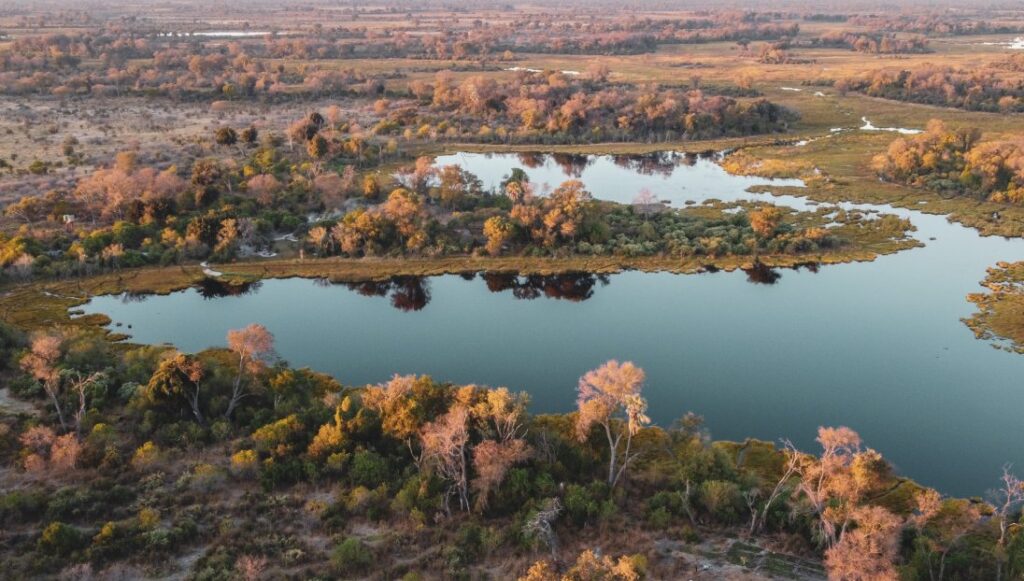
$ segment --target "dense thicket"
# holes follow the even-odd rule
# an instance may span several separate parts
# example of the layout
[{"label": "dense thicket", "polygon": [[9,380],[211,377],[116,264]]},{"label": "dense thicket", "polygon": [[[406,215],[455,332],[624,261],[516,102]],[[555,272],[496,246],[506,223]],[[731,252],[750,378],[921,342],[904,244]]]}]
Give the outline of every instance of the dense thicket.
[{"label": "dense thicket", "polygon": [[910,138],[901,138],[894,141],[885,153],[875,157],[874,166],[882,177],[899,182],[924,187],[946,195],[969,196],[994,202],[1018,204],[1024,202],[1024,143],[1017,140],[1001,141],[980,141],[980,130],[968,128],[950,130],[940,121],[932,119],[924,133]]},{"label": "dense thicket", "polygon": [[980,111],[1019,112],[1024,110],[1024,80],[1013,77],[1008,78],[1004,71],[1016,67],[1019,61],[1008,59],[993,66],[967,70],[947,66],[927,65],[908,70],[880,70],[860,77],[840,80],[835,86],[842,91],[853,90],[875,97]]}]

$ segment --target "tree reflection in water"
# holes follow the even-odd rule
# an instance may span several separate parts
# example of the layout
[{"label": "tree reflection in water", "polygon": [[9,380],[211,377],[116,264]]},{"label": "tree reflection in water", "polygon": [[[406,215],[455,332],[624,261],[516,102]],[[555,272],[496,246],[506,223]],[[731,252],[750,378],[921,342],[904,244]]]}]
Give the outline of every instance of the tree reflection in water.
[{"label": "tree reflection in water", "polygon": [[405,312],[422,310],[430,300],[429,280],[423,277],[411,276],[397,276],[390,279],[381,281],[368,281],[349,283],[343,283],[347,287],[363,296],[369,296],[390,297],[391,304],[397,309]]},{"label": "tree reflection in water", "polygon": [[766,265],[760,261],[756,261],[751,268],[742,269],[747,275],[747,281],[754,284],[774,285],[781,279],[782,275],[776,269]]},{"label": "tree reflection in water", "polygon": [[552,275],[520,275],[516,273],[500,272],[490,272],[481,274],[490,292],[503,292],[510,289],[513,296],[518,299],[534,299],[542,296],[574,302],[582,301],[592,297],[595,285],[600,282],[602,286],[609,284],[609,276],[577,272]]},{"label": "tree reflection in water", "polygon": [[207,277],[198,282],[196,287],[200,295],[205,299],[213,299],[234,296],[241,296],[252,293],[259,289],[262,285],[262,281],[242,282],[230,282],[211,277]]},{"label": "tree reflection in water", "polygon": [[[777,283],[783,277],[778,268],[772,268],[757,260],[751,268],[742,269],[747,275],[747,281],[753,284],[759,284],[772,285]],[[819,263],[809,262],[807,263],[800,263],[788,268],[797,271],[804,269],[812,273],[817,273],[820,267]]]},{"label": "tree reflection in water", "polygon": [[[523,275],[513,272],[485,272],[479,274],[489,291],[495,293],[510,291],[515,299],[530,300],[542,297],[577,302],[591,298],[597,285],[605,286],[610,283],[610,275],[579,272],[572,272],[550,275]],[[376,297],[388,297],[393,307],[405,312],[422,310],[429,302],[431,297],[429,277],[409,276],[397,276],[378,281],[336,282],[326,278],[313,279],[313,284],[319,286],[342,285],[363,296]],[[196,287],[202,297],[206,299],[245,295],[260,289],[261,281],[234,283],[206,277]],[[749,283],[770,285],[778,283],[782,276],[778,269],[757,261],[752,267],[743,269]],[[143,301],[147,295],[135,293],[123,293],[122,300],[126,302]],[[818,263],[805,263],[793,266],[793,270],[806,269],[811,272],[818,272]],[[478,277],[476,272],[464,272],[456,275],[466,281],[473,281]],[[709,265],[702,269],[710,273],[718,272],[719,268]]]}]

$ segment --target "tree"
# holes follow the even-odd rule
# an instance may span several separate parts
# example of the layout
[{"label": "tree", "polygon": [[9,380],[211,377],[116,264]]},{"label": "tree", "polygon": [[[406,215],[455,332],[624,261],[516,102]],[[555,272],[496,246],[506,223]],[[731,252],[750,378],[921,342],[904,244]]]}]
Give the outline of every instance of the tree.
[{"label": "tree", "polygon": [[381,188],[379,183],[375,176],[371,175],[365,175],[362,184],[362,191],[363,197],[369,200],[373,200],[378,198],[380,194]]},{"label": "tree", "polygon": [[631,202],[635,211],[643,216],[645,220],[653,213],[658,210],[658,201],[655,195],[647,188],[643,188]]},{"label": "tree", "polygon": [[469,437],[468,421],[471,413],[464,405],[459,404],[454,406],[438,420],[424,425],[420,432],[420,441],[423,453],[424,465],[433,467],[441,478],[449,482],[449,486],[444,497],[444,507],[447,514],[451,514],[449,500],[450,496],[457,496],[460,508],[465,511],[469,510],[467,462],[466,454]]},{"label": "tree", "polygon": [[318,254],[322,254],[326,248],[330,243],[331,239],[330,233],[327,228],[320,226],[316,226],[311,228],[308,234],[308,238],[315,248]]},{"label": "tree", "polygon": [[273,352],[274,337],[264,326],[253,323],[244,328],[229,331],[227,335],[228,348],[238,357],[238,370],[233,384],[231,398],[224,416],[229,419],[242,399],[247,396],[243,388],[243,376],[247,370],[254,373]]},{"label": "tree", "polygon": [[589,207],[592,200],[591,194],[584,189],[584,184],[578,180],[570,180],[563,183],[554,190],[547,201],[548,212],[543,216],[543,222],[546,229],[545,243],[552,246],[558,238],[574,239]]},{"label": "tree", "polygon": [[852,521],[854,511],[862,500],[876,489],[889,469],[888,465],[876,451],[863,449],[860,436],[848,427],[820,427],[817,440],[822,445],[822,452],[819,458],[797,452],[790,442],[785,443],[789,453],[795,456],[795,472],[799,477],[798,492],[806,503],[807,509],[816,519],[816,537],[827,548],[832,548],[838,543]]},{"label": "tree", "polygon": [[486,423],[489,431],[493,429],[494,439],[488,439],[481,442],[473,448],[473,464],[476,476],[471,484],[477,493],[476,504],[479,510],[486,509],[490,495],[501,483],[510,467],[527,459],[531,453],[530,447],[522,437],[525,431],[523,427],[528,399],[527,393],[512,394],[507,388],[488,389],[483,399],[473,407],[473,416]]},{"label": "tree", "polygon": [[232,146],[236,144],[238,140],[237,132],[232,127],[220,127],[215,134],[215,140],[218,145],[225,146]]},{"label": "tree", "polygon": [[329,148],[329,143],[325,138],[319,135],[315,135],[307,144],[307,151],[311,159],[314,160],[315,173],[319,173],[319,169],[323,159],[328,154]]},{"label": "tree", "polygon": [[514,231],[514,226],[508,219],[499,215],[490,217],[484,222],[483,231],[486,238],[486,249],[489,254],[493,256],[500,254],[503,247],[511,237]]},{"label": "tree", "polygon": [[524,439],[514,439],[506,442],[495,440],[485,440],[474,447],[472,452],[473,464],[476,475],[472,482],[473,488],[477,495],[476,500],[477,509],[482,511],[487,507],[490,494],[500,486],[509,468],[527,459],[530,454],[530,448]]},{"label": "tree", "polygon": [[78,405],[74,413],[75,431],[76,436],[81,438],[82,424],[87,408],[87,402],[90,389],[96,385],[104,375],[98,371],[90,374],[84,374],[80,372],[74,371],[65,374],[66,381],[71,387],[71,391],[78,395]]},{"label": "tree", "polygon": [[469,185],[469,181],[465,171],[457,165],[448,165],[441,168],[438,173],[439,177],[438,197],[442,206],[450,209],[458,206],[462,199],[466,196]]},{"label": "tree", "polygon": [[448,394],[445,388],[431,380],[429,376],[395,375],[386,383],[366,388],[362,398],[364,405],[378,414],[381,419],[381,427],[384,433],[406,444],[412,457],[417,464],[421,464],[421,456],[414,448],[414,441],[418,441],[421,429],[428,421],[443,412],[448,404]]},{"label": "tree", "polygon": [[64,338],[57,334],[37,334],[31,341],[29,352],[24,355],[20,362],[21,368],[42,384],[44,390],[50,398],[57,414],[62,430],[67,430],[67,424],[64,413],[63,405],[61,401],[61,377],[57,366],[62,355]]},{"label": "tree", "polygon": [[563,508],[558,497],[553,497],[545,500],[542,506],[524,523],[522,531],[527,538],[532,537],[538,538],[549,547],[553,559],[557,553],[557,537],[553,527],[554,522],[562,512]]},{"label": "tree", "polygon": [[999,535],[997,543],[997,579],[1001,577],[1002,569],[1006,556],[1007,534],[1011,525],[1011,518],[1019,509],[1024,502],[1024,483],[1010,471],[1011,465],[1004,465],[1000,488],[992,493],[993,507],[994,516],[998,519],[999,529]]},{"label": "tree", "polygon": [[645,415],[647,403],[640,395],[645,377],[643,370],[630,362],[621,363],[611,360],[600,367],[589,372],[580,378],[578,386],[576,436],[581,441],[587,440],[594,424],[603,428],[609,448],[608,484],[614,488],[635,456],[631,449],[632,438],[651,420]]},{"label": "tree", "polygon": [[[969,500],[957,499],[944,500],[936,490],[927,490],[917,496],[917,510],[912,519],[918,530],[918,542],[927,552],[927,564],[930,578],[939,581],[944,579],[947,555],[963,538],[977,527],[981,521],[981,513],[977,505]],[[938,571],[934,570],[932,553],[939,553]]]},{"label": "tree", "polygon": [[202,363],[196,357],[178,352],[174,352],[165,357],[160,363],[147,384],[146,389],[147,397],[152,400],[179,397],[185,400],[195,420],[201,425],[205,425],[205,419],[200,407],[201,383],[205,373]]},{"label": "tree", "polygon": [[899,550],[899,532],[902,525],[901,519],[883,508],[876,506],[861,506],[852,511],[851,517],[857,527],[845,533],[837,544],[826,551],[825,564],[831,581],[888,581],[898,579],[895,563]]},{"label": "tree", "polygon": [[750,224],[755,233],[762,238],[769,238],[773,236],[782,219],[783,213],[781,209],[773,205],[760,208],[749,213]]},{"label": "tree", "polygon": [[277,193],[281,190],[282,186],[281,182],[271,174],[260,174],[249,179],[247,183],[247,189],[250,194],[256,198],[257,202],[264,206],[268,206],[272,204]]},{"label": "tree", "polygon": [[65,471],[74,469],[78,463],[78,459],[81,453],[82,446],[75,434],[70,433],[56,437],[51,447],[50,454],[50,465],[60,471]]},{"label": "tree", "polygon": [[240,134],[240,140],[248,146],[253,146],[257,141],[259,137],[259,132],[255,126],[250,126],[242,131]]}]

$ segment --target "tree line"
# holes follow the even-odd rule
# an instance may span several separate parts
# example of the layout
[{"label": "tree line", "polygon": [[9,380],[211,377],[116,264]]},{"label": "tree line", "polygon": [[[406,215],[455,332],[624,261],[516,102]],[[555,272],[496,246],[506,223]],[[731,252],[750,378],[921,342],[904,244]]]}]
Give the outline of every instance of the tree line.
[{"label": "tree line", "polygon": [[[372,563],[392,577],[416,573],[467,576],[500,560],[524,579],[670,577],[684,574],[686,563],[647,559],[651,547],[628,533],[641,528],[694,541],[726,531],[758,544],[786,536],[788,550],[819,556],[832,580],[1015,578],[1022,574],[1024,543],[1019,526],[1024,487],[1008,469],[989,502],[951,498],[896,476],[888,462],[848,427],[820,427],[813,452],[790,444],[712,442],[697,415],[688,414],[670,428],[653,425],[647,413],[644,370],[632,362],[608,361],[579,377],[575,411],[553,415],[530,415],[527,395],[507,389],[438,382],[426,376],[398,375],[379,384],[348,388],[313,370],[292,368],[276,355],[271,331],[255,324],[228,333],[225,348],[189,354],[165,347],[115,346],[89,327],[56,327],[26,336],[11,327],[0,327],[3,373],[13,394],[35,404],[40,414],[0,417],[0,460],[15,470],[6,478],[19,484],[0,494],[0,523],[20,531],[1,547],[8,573],[25,576],[166,569],[177,555],[200,549],[192,574],[201,579],[289,570],[307,576],[368,574]],[[371,545],[358,531],[368,526],[386,526],[393,536]],[[405,559],[432,546],[441,548],[429,559]],[[604,545],[609,555],[584,550]],[[330,539],[325,548],[313,535]]]}]

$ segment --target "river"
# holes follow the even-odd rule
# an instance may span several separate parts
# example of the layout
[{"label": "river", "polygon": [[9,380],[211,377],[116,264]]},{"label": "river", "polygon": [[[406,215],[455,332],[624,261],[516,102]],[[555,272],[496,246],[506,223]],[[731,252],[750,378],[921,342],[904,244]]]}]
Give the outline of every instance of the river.
[{"label": "river", "polygon": [[[267,280],[236,296],[221,296],[214,287],[150,297],[96,296],[83,310],[106,313],[141,343],[170,343],[189,351],[225,344],[225,332],[258,321],[274,332],[279,353],[292,364],[329,372],[351,386],[384,380],[394,373],[423,373],[454,382],[499,385],[530,392],[533,412],[565,412],[574,407],[576,378],[610,358],[632,360],[647,370],[646,394],[654,420],[665,427],[689,410],[704,416],[715,439],[788,438],[809,451],[818,425],[848,425],[897,466],[898,471],[953,495],[978,495],[995,485],[1004,462],[1024,463],[1022,410],[1024,406],[1024,357],[997,350],[975,338],[960,320],[973,311],[964,295],[976,291],[988,265],[1024,256],[1024,241],[987,237],[938,216],[884,206],[864,207],[910,218],[926,246],[864,263],[775,271],[765,269],[684,275],[629,272],[603,277],[584,275],[555,277],[443,276],[423,280],[408,278],[377,285],[335,285],[305,279]],[[772,199],[783,205],[808,207],[805,198],[745,193],[751,185],[796,185],[800,182],[730,176],[709,158],[666,155],[637,158],[460,154],[439,159],[438,164],[458,163],[493,188],[512,167],[522,167],[541,191],[571,177],[581,179],[596,197],[629,202],[642,187],[674,205],[709,199]]]}]

